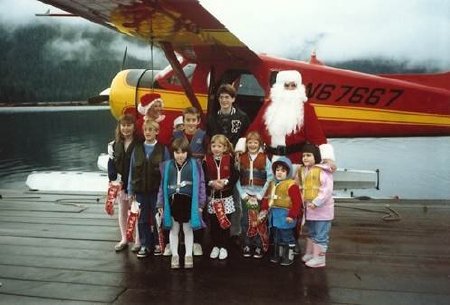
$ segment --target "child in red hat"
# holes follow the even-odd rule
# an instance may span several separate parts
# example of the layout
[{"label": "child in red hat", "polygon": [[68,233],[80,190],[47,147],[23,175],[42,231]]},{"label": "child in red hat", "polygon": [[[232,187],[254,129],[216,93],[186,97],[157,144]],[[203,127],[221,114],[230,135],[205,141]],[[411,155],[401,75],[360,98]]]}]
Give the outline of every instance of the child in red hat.
[{"label": "child in red hat", "polygon": [[170,144],[170,140],[172,136],[172,130],[170,127],[170,122],[163,113],[164,102],[163,101],[160,94],[152,92],[153,93],[148,93],[142,96],[139,103],[137,108],[139,116],[136,123],[137,127],[137,131],[140,138],[143,139],[142,128],[144,122],[148,120],[152,120],[159,123],[160,129],[157,140],[161,143],[167,146]]}]

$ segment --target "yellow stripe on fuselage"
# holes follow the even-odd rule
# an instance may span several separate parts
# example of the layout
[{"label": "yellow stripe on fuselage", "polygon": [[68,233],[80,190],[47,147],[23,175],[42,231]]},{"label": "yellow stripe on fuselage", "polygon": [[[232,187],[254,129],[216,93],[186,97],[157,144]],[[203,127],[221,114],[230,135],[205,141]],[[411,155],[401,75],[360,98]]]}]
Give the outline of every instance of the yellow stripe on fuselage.
[{"label": "yellow stripe on fuselage", "polygon": [[[164,102],[164,109],[171,111],[182,111],[186,108],[192,106],[189,100],[184,92],[178,91],[171,91],[167,90],[155,89],[154,91],[160,94]],[[195,93],[196,96],[201,106],[203,111],[206,112],[207,102],[207,94],[201,94]]]},{"label": "yellow stripe on fuselage", "polygon": [[398,111],[377,109],[372,109],[356,107],[351,107],[333,106],[317,104],[312,104],[318,117],[321,120],[338,121],[385,124],[414,125],[426,125],[435,126],[450,127],[450,116],[444,115],[422,113],[402,111]]}]

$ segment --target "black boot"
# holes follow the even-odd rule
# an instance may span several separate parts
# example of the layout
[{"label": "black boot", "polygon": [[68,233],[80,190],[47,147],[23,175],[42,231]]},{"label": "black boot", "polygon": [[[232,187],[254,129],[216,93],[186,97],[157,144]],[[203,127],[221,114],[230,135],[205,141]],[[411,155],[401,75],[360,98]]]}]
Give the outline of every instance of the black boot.
[{"label": "black boot", "polygon": [[299,239],[297,239],[295,244],[294,251],[294,255],[298,255],[301,254],[301,248],[300,244]]},{"label": "black boot", "polygon": [[295,246],[283,246],[283,253],[281,259],[280,265],[284,266],[288,266],[294,263],[294,252]]},{"label": "black boot", "polygon": [[281,254],[280,249],[282,249],[282,247],[277,244],[274,244],[272,254],[270,258],[270,262],[274,263],[278,263],[280,262],[280,258]]}]

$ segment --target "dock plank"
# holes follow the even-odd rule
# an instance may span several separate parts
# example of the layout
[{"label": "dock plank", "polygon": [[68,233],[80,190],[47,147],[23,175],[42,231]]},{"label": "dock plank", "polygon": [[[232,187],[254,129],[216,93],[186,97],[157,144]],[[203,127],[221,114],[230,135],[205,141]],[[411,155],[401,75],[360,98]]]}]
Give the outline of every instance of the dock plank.
[{"label": "dock plank", "polygon": [[69,300],[80,301],[111,303],[126,289],[122,287],[103,286],[88,284],[64,283],[52,281],[35,281],[25,280],[5,279],[3,281],[2,294],[35,297],[50,299]]},{"label": "dock plank", "polygon": [[[170,270],[170,258],[154,256],[141,260],[128,250],[117,254],[112,250],[119,236],[116,216],[110,217],[104,213],[101,197],[75,195],[19,193],[9,192],[0,203],[0,304],[87,304],[107,304],[111,305],[148,304],[303,304],[332,305],[341,304],[382,305],[450,304],[450,248],[449,237],[450,201],[338,201],[335,220],[333,224],[326,269],[307,269],[298,258],[292,266],[286,267],[271,264],[266,260],[244,259],[237,248],[230,249],[230,257],[225,262],[213,261],[207,256],[209,248],[205,247],[205,257],[195,257],[195,270]],[[384,221],[388,206],[400,216],[399,221]]]},{"label": "dock plank", "polygon": [[[81,305],[79,300],[74,301],[70,300],[66,300],[54,299],[34,297],[23,296],[2,294],[0,300],[0,305],[30,305],[28,304],[37,305]],[[83,301],[82,305],[107,305],[111,303],[93,302]]]}]

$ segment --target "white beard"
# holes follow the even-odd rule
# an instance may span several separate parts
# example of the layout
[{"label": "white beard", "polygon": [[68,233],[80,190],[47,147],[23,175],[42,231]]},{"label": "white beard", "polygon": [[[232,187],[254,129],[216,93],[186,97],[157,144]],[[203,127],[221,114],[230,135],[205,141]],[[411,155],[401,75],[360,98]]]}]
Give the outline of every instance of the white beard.
[{"label": "white beard", "polygon": [[286,136],[298,132],[302,128],[304,119],[304,106],[303,104],[307,99],[304,86],[300,85],[296,90],[286,90],[281,86],[274,85],[271,90],[271,104],[268,106],[264,115],[264,121],[271,137],[271,146],[275,147],[279,145],[286,146]]}]

